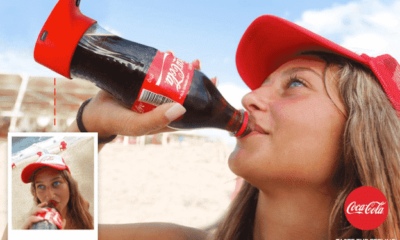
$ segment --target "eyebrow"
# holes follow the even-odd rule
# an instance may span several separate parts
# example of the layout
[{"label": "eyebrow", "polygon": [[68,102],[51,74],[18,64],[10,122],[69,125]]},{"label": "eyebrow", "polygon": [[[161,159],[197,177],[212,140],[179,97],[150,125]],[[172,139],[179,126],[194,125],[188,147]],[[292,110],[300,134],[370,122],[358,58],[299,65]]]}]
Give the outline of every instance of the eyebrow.
[{"label": "eyebrow", "polygon": [[317,72],[311,68],[303,67],[294,67],[296,68],[291,68],[286,70],[281,74],[284,75],[290,75],[296,72],[301,71],[310,71],[317,75],[318,76],[322,79],[324,78]]},{"label": "eyebrow", "polygon": [[[312,72],[322,79],[323,81],[324,79],[319,73],[314,70],[310,68],[304,67],[293,67],[295,68],[291,68],[286,70],[281,74],[284,75],[290,75],[296,72],[303,71],[308,71]],[[264,81],[263,83],[268,82],[270,78],[270,76],[268,76]]]},{"label": "eyebrow", "polygon": [[[53,181],[58,179],[62,177],[60,176],[58,176],[53,178],[49,181]],[[42,183],[42,181],[36,181],[35,184],[40,183]]]}]

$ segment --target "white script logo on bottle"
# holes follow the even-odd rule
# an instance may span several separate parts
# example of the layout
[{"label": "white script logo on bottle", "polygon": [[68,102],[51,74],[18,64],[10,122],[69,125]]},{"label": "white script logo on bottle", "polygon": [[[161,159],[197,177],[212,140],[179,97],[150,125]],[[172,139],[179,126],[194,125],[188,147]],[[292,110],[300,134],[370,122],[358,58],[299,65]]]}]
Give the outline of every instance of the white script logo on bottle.
[{"label": "white script logo on bottle", "polygon": [[358,204],[354,201],[348,205],[348,206],[346,210],[347,214],[383,214],[384,207],[381,207],[387,203],[385,202],[383,202],[373,201],[368,204]]},{"label": "white script logo on bottle", "polygon": [[183,71],[184,62],[181,60],[177,58],[174,58],[170,67],[168,73],[166,77],[166,80],[172,87],[175,83],[177,92],[181,89],[181,85],[184,80],[185,75]]}]

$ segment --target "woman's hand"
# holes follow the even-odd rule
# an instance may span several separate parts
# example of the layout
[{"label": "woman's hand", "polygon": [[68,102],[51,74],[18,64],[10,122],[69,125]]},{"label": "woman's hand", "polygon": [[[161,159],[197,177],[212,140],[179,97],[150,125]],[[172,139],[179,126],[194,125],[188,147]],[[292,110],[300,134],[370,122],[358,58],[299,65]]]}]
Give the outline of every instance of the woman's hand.
[{"label": "woman's hand", "polygon": [[45,202],[42,203],[38,204],[33,210],[28,218],[22,227],[22,229],[30,229],[33,224],[44,220],[44,218],[37,216],[36,215],[42,212],[45,212],[46,210],[42,208],[48,204]]},{"label": "woman's hand", "polygon": [[[138,136],[151,134],[155,134],[161,132],[174,131],[167,127],[169,123],[183,115],[187,111],[184,107],[178,103],[169,103],[160,105],[151,111],[141,114],[128,109],[112,96],[102,89],[85,107],[82,116],[82,122],[88,132],[98,132],[99,139],[104,139],[112,135]],[[195,69],[199,70],[201,64],[199,60],[196,60],[191,63]],[[218,79],[214,78],[210,80],[215,84]]]},{"label": "woman's hand", "polygon": [[123,106],[107,92],[102,89],[86,106],[83,111],[82,120],[83,124],[88,132],[97,132],[100,139],[106,138],[113,135],[140,136],[165,131],[168,124],[172,121],[183,115],[186,111],[184,107],[178,103],[170,103],[161,105],[149,112],[141,114],[133,111]]}]

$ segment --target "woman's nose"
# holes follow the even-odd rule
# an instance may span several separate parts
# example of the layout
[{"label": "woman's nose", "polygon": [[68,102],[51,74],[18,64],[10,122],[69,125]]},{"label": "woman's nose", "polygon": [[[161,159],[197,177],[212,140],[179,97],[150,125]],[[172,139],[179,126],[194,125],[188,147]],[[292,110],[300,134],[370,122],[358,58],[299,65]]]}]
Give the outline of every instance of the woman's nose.
[{"label": "woman's nose", "polygon": [[271,100],[272,96],[273,93],[271,91],[273,90],[269,87],[265,86],[257,89],[245,95],[242,99],[242,104],[245,108],[247,110],[250,112],[259,110],[262,111],[267,111],[269,107],[269,104]]},{"label": "woman's nose", "polygon": [[46,200],[47,202],[51,200],[54,200],[55,194],[54,190],[52,188],[48,188],[46,192]]}]

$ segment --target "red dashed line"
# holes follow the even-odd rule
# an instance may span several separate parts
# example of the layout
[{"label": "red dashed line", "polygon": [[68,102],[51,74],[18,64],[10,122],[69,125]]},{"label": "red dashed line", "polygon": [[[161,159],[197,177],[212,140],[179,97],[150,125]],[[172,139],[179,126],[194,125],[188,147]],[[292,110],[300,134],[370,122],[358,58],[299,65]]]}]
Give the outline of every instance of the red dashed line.
[{"label": "red dashed line", "polygon": [[54,127],[56,124],[56,78],[54,78]]}]

